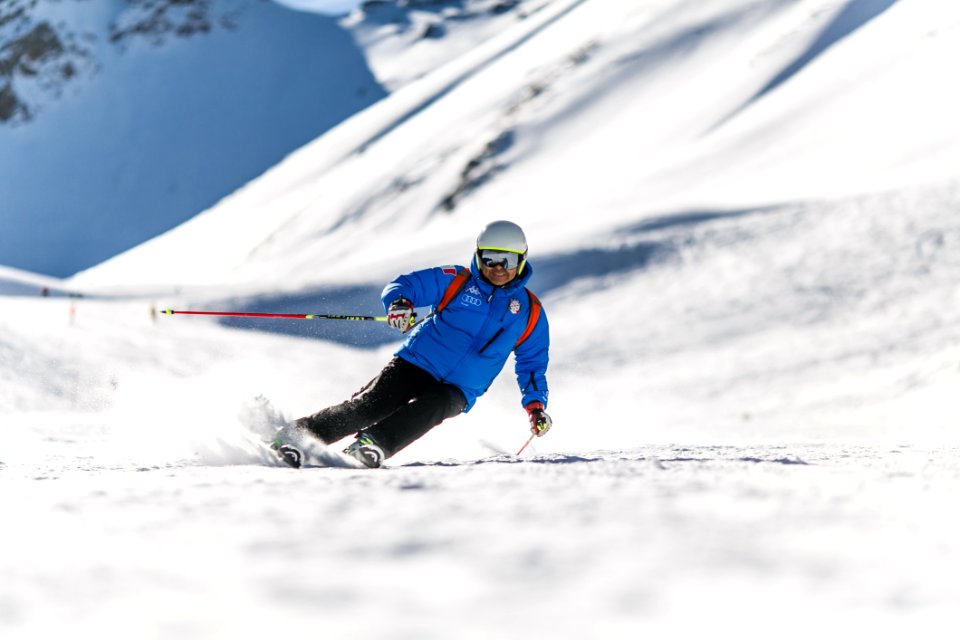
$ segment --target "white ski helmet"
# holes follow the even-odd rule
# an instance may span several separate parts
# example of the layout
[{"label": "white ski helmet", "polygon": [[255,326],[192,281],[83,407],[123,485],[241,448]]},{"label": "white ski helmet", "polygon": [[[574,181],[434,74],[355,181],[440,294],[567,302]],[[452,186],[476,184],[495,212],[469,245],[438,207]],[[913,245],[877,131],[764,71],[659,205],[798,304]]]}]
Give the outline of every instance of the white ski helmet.
[{"label": "white ski helmet", "polygon": [[486,250],[509,252],[519,254],[520,258],[518,268],[518,274],[522,272],[528,247],[524,233],[520,226],[510,221],[501,220],[489,223],[481,232],[477,239],[477,256],[478,266],[480,265],[479,258],[481,251]]}]

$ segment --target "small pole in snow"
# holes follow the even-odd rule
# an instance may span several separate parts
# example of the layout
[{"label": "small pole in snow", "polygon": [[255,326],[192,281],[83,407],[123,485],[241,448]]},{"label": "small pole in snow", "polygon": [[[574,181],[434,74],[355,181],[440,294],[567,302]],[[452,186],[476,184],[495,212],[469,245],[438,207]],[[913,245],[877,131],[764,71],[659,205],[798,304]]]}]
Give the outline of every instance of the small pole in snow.
[{"label": "small pole in snow", "polygon": [[519,457],[522,453],[532,441],[536,434],[532,434],[530,437],[517,453],[516,456]]}]

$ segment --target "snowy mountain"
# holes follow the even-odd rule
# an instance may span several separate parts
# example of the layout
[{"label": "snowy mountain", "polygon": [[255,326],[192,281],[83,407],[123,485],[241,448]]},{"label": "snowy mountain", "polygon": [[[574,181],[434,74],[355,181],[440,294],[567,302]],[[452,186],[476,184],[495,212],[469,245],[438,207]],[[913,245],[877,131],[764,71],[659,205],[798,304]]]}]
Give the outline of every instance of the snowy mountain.
[{"label": "snowy mountain", "polygon": [[[957,489],[956,389],[960,359],[960,218],[960,88],[951,80],[960,51],[960,4],[928,0],[747,0],[687,1],[556,0],[522,3],[471,30],[455,18],[469,3],[367,3],[369,21],[352,14],[339,20],[361,43],[384,94],[188,222],[62,281],[6,269],[0,272],[0,509],[15,514],[1,558],[0,629],[37,636],[79,631],[109,638],[143,625],[156,636],[258,637],[307,629],[354,637],[699,637],[728,630],[742,637],[936,634],[956,621],[959,522],[950,506]],[[468,261],[478,228],[498,217],[517,221],[528,231],[537,291],[551,320],[551,432],[518,459],[527,431],[514,380],[507,370],[471,412],[439,427],[374,473],[317,467],[300,472],[272,467],[247,426],[265,411],[261,394],[289,418],[346,398],[381,368],[400,340],[385,327],[321,322],[230,325],[156,313],[163,308],[361,313],[376,310],[383,282],[410,269]],[[397,57],[445,63],[412,74]],[[442,19],[450,48],[429,37],[429,22]],[[54,296],[28,295],[46,285]]]},{"label": "snowy mountain", "polygon": [[[519,10],[486,0],[395,7],[389,16],[374,2],[348,18],[292,8],[263,0],[171,1],[124,0],[11,2],[0,9],[0,223],[0,264],[62,277],[91,266],[186,221],[280,161],[286,155],[387,94],[410,79],[393,69],[369,69],[363,40],[376,38],[379,47],[391,46],[390,58],[409,74],[420,74],[437,64],[436,56],[456,54],[516,18]],[[436,31],[427,35],[420,24],[428,19]],[[435,32],[448,22],[455,26]]]}]

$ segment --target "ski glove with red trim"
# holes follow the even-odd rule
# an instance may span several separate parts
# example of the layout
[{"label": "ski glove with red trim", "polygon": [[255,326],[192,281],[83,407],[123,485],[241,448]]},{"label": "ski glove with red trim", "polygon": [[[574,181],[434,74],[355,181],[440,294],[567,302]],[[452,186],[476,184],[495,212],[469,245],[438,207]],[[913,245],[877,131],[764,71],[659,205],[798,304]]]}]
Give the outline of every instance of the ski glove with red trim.
[{"label": "ski glove with red trim", "polygon": [[531,426],[530,428],[532,433],[537,436],[542,436],[552,427],[552,420],[548,414],[544,411],[544,406],[540,401],[535,401],[528,404],[525,408],[528,414]]},{"label": "ski glove with red trim", "polygon": [[387,323],[389,326],[404,332],[410,329],[412,324],[414,307],[412,303],[401,297],[390,303],[387,313]]}]

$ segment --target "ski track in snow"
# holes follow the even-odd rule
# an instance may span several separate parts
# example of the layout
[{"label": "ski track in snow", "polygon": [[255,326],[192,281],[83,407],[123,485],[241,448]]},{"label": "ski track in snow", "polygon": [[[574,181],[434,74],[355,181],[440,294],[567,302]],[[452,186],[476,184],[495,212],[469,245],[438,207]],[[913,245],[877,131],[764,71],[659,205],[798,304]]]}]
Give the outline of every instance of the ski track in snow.
[{"label": "ski track in snow", "polygon": [[769,446],[653,446],[627,451],[408,463],[376,471],[315,468],[300,470],[252,464],[212,466],[193,460],[160,464],[102,464],[94,457],[74,454],[69,429],[45,437],[65,446],[28,464],[3,455],[3,509],[7,515],[0,561],[0,628],[6,637],[69,633],[86,637],[250,637],[311,629],[350,638],[600,637],[659,631],[675,637],[729,625],[741,637],[796,637],[848,628],[877,637],[908,624],[913,633],[956,616],[959,523],[950,508],[960,484],[955,449],[823,445]]}]

